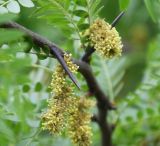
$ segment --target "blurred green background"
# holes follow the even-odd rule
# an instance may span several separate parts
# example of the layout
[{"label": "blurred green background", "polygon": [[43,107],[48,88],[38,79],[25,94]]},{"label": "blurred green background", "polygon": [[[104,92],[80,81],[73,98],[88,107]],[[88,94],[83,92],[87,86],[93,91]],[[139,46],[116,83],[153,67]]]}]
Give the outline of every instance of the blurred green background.
[{"label": "blurred green background", "polygon": [[[102,0],[100,4],[105,6],[100,13],[100,17],[111,23],[124,7],[125,10],[125,14],[116,27],[122,37],[124,46],[122,58],[105,61],[95,54],[92,60],[92,66],[93,70],[97,76],[97,80],[104,91],[107,94],[117,107],[117,110],[109,113],[109,118],[110,123],[117,124],[113,134],[113,142],[115,146],[160,146],[160,75],[160,11],[160,1],[156,0],[136,0],[132,1],[126,0]],[[54,136],[40,130],[40,118],[41,112],[47,108],[47,103],[46,99],[50,96],[50,92],[48,88],[56,62],[54,59],[38,59],[36,55],[32,54],[26,54],[18,52],[30,45],[24,42],[20,45],[17,45],[11,42],[11,49],[6,49],[6,46],[3,44],[4,40],[4,36],[1,29],[0,36],[0,44],[2,44],[0,52],[0,146],[71,146],[71,142],[65,135],[61,137]],[[73,54],[74,57],[79,57],[78,50],[74,48],[76,42],[75,42],[65,35],[63,31],[54,27],[43,20],[33,16],[34,9],[22,8],[20,15],[16,20],[28,28],[46,37]],[[100,139],[100,132],[96,123],[92,123],[93,131],[93,146],[99,146],[101,142]],[[84,81],[79,81],[84,91],[87,88]],[[17,34],[16,32],[15,39],[21,39],[22,34]],[[14,31],[10,34],[14,36]],[[78,76],[79,80],[82,78]]]}]

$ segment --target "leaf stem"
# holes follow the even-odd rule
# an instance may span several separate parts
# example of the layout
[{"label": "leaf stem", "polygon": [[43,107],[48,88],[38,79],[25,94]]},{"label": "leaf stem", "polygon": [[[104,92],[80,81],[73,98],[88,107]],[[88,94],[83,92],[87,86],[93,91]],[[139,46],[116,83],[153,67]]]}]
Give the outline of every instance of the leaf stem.
[{"label": "leaf stem", "polygon": [[90,1],[88,0],[86,0],[87,6],[88,16],[88,20],[90,26],[91,24],[91,18],[90,5]]},{"label": "leaf stem", "polygon": [[52,74],[54,72],[48,68],[41,65],[36,64],[32,64],[31,67],[36,68],[40,68],[46,71],[47,71],[47,72]]},{"label": "leaf stem", "polygon": [[2,7],[9,3],[11,1],[9,0],[5,2],[1,5],[0,6],[1,7]]}]

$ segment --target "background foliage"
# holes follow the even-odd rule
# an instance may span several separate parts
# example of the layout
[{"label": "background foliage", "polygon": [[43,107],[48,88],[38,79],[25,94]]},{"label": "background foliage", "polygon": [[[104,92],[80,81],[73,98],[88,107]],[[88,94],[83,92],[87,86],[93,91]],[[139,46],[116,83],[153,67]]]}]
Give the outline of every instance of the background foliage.
[{"label": "background foliage", "polygon": [[[97,80],[105,92],[115,104],[118,110],[110,113],[109,118],[111,122],[116,124],[116,128],[113,137],[113,142],[118,146],[136,146],[160,146],[160,123],[160,103],[159,105],[160,96],[159,92],[160,88],[160,36],[160,20],[159,18],[160,0],[147,0],[141,1],[121,0],[117,1],[103,0],[94,2],[82,0],[73,0],[77,7],[73,7],[69,0],[65,0],[61,5],[57,5],[56,1],[49,0],[45,1],[41,0],[37,1],[28,1],[28,5],[22,4],[23,0],[13,1],[22,5],[20,13],[16,16],[7,14],[0,15],[0,23],[10,20],[15,20],[33,30],[45,36],[63,48],[74,54],[74,57],[80,57],[83,51],[79,47],[79,33],[87,27],[92,20],[86,20],[89,14],[91,19],[96,16],[101,8],[100,16],[111,23],[121,10],[125,10],[127,12],[118,25],[117,28],[123,39],[124,46],[122,58],[105,61],[95,54],[92,60],[92,66],[94,71],[97,76]],[[45,146],[43,145],[52,146],[62,145],[65,146],[71,146],[70,140],[64,137],[54,137],[40,130],[40,114],[46,107],[46,99],[50,96],[48,86],[51,79],[51,75],[57,61],[45,57],[42,49],[35,46],[30,42],[28,43],[22,38],[23,33],[17,31],[0,29],[0,119],[0,146]],[[100,145],[100,137],[99,130],[96,124],[92,122],[93,130],[93,145],[96,146]],[[5,8],[9,10],[7,6],[10,2],[0,0],[0,4]],[[22,53],[23,49],[26,51],[32,47],[32,54]],[[84,91],[87,88],[84,82],[79,81]],[[91,13],[86,7],[87,4],[93,7]],[[36,7],[29,9],[24,7],[32,7],[38,5],[44,7]],[[18,7],[13,6],[16,10],[11,12],[20,11]],[[39,52],[42,54],[37,56],[33,52]],[[0,12],[2,12],[2,6],[0,6]],[[2,2],[7,2],[4,6]],[[52,1],[52,5],[48,4]],[[79,80],[82,76],[78,76]]]}]

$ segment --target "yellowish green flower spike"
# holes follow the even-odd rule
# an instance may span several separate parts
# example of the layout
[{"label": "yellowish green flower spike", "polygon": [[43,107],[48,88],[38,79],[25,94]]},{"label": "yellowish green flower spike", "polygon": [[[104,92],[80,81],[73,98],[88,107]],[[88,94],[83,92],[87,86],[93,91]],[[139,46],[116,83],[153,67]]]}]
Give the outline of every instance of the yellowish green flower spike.
[{"label": "yellowish green flower spike", "polygon": [[75,63],[74,65],[71,59],[72,55],[73,54],[64,54],[64,59],[68,67],[72,73],[76,73],[79,67],[79,65],[78,67]]},{"label": "yellowish green flower spike", "polygon": [[70,114],[71,116],[69,118],[69,126],[68,130],[70,138],[71,138],[73,143],[77,146],[90,146],[91,144],[91,135],[92,137],[91,127],[89,125],[91,119],[91,115],[89,111],[90,107],[94,105],[94,102],[91,100],[84,98],[77,98],[75,102],[75,106],[74,110],[70,110]]},{"label": "yellowish green flower spike", "polygon": [[[89,125],[91,119],[91,115],[89,111],[88,111],[91,106],[93,105],[93,101],[85,98],[76,97],[76,96],[73,91],[73,85],[69,85],[66,81],[66,77],[67,75],[61,66],[62,65],[58,65],[52,77],[51,86],[53,97],[49,99],[48,104],[48,109],[42,116],[42,128],[49,131],[53,134],[61,134],[66,127],[68,134],[72,140],[73,143],[77,146],[90,146],[91,142],[91,128]],[[76,73],[78,69],[78,66],[72,63],[71,58],[71,54],[64,54],[64,59],[68,67],[72,73]]]},{"label": "yellowish green flower spike", "polygon": [[60,106],[60,105],[55,102],[55,104],[47,110],[47,112],[42,115],[42,121],[43,119],[42,125],[42,129],[47,130],[54,134],[60,134],[62,130],[62,128],[63,130],[65,126],[64,123],[63,113],[64,109],[61,107]]},{"label": "yellowish green flower spike", "polygon": [[94,49],[98,52],[103,56],[106,58],[111,58],[115,56],[119,56],[121,55],[123,44],[122,46],[121,37],[120,38],[119,34],[114,27],[112,28],[113,27],[102,19],[98,19],[94,21],[94,22],[90,27],[90,28],[85,31],[84,36],[88,38],[89,44],[89,46],[94,47]]},{"label": "yellowish green flower spike", "polygon": [[66,84],[63,85],[63,90],[53,97],[48,101],[48,108],[47,112],[42,115],[42,128],[49,131],[54,134],[61,134],[66,126],[66,116],[68,113],[69,105],[70,107],[73,94],[72,96],[72,88]]},{"label": "yellowish green flower spike", "polygon": [[[56,68],[54,73],[53,74],[51,83],[50,87],[54,96],[50,99],[49,98],[48,104],[49,110],[48,108],[47,112],[42,115],[42,128],[46,130],[48,130],[52,133],[56,134],[60,134],[66,126],[67,122],[66,124],[65,118],[68,112],[69,106],[70,104],[71,106],[71,102],[73,95],[73,90],[72,85],[70,86],[69,87],[66,81],[66,74],[61,65],[58,65]],[[78,66],[72,63],[71,58],[71,54],[64,54],[64,59],[65,61],[72,73],[76,73]]]},{"label": "yellowish green flower spike", "polygon": [[[67,86],[65,85],[66,83],[66,74],[62,67],[60,66],[62,65],[58,65],[55,71],[52,76],[53,80],[52,78],[51,84],[51,88],[54,94],[60,94],[62,91],[64,94],[63,87],[63,86]],[[68,67],[72,73],[77,73],[78,68],[80,68],[75,64],[73,63],[71,59],[72,55],[70,54],[64,54],[64,59]]]},{"label": "yellowish green flower spike", "polygon": [[62,93],[63,91],[62,90],[66,83],[65,78],[65,72],[61,66],[62,65],[58,65],[55,70],[55,71],[52,76],[52,79],[50,87],[51,87],[53,93],[57,95]]}]

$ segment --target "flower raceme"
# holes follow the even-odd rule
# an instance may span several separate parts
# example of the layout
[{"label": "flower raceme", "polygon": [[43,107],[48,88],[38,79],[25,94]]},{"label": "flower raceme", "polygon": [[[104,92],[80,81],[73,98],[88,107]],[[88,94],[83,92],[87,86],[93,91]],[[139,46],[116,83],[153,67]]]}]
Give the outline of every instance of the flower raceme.
[{"label": "flower raceme", "polygon": [[90,48],[91,47],[92,47],[98,52],[105,58],[111,58],[115,56],[119,56],[121,55],[123,44],[122,46],[121,37],[120,38],[119,34],[116,29],[102,19],[96,19],[91,26],[85,31],[83,36],[86,38],[87,38],[87,42]]},{"label": "flower raceme", "polygon": [[[50,86],[52,91],[53,97],[48,100],[48,110],[44,113],[42,115],[42,129],[50,131],[53,134],[60,134],[66,129],[68,132],[68,134],[72,140],[73,143],[78,146],[89,146],[91,143],[91,129],[89,125],[91,117],[91,115],[88,111],[91,106],[92,108],[93,102],[94,101],[84,98],[77,97],[73,91],[73,85],[68,85],[67,80],[67,75],[61,66],[62,65],[58,65],[56,68],[55,72],[53,74],[51,84]],[[71,54],[64,54],[64,59],[68,67],[72,73],[76,73],[78,69],[77,65],[72,63],[71,58]]]},{"label": "flower raceme", "polygon": [[[51,83],[51,88],[54,94],[59,94],[64,93],[63,88],[63,87],[67,86],[66,83],[66,76],[67,76],[65,72],[61,66],[62,65],[58,65],[55,71],[52,76],[53,79]],[[77,65],[72,63],[71,58],[71,54],[64,54],[64,59],[69,69],[72,73],[76,73],[78,69],[78,66]]]},{"label": "flower raceme", "polygon": [[[70,114],[73,116],[70,116],[69,120],[70,124],[68,129],[70,137],[72,140],[72,142],[78,146],[90,146],[91,142],[91,137],[92,135],[91,128],[92,127],[88,126],[90,122],[91,116],[91,115],[88,110],[88,109],[94,105],[94,102],[92,100],[84,98],[77,98],[75,103],[75,107],[74,110],[70,110]],[[77,127],[78,125],[78,129]]]},{"label": "flower raceme", "polygon": [[[70,101],[73,95],[73,91],[72,87],[67,85],[66,78],[67,75],[61,66],[62,65],[58,65],[55,70],[55,71],[52,76],[52,79],[50,87],[53,95],[54,95],[48,102],[48,111],[42,115],[42,120],[43,120],[42,124],[42,128],[48,130],[52,133],[57,134],[61,134],[61,133],[64,129],[66,126],[65,117],[71,101]],[[68,67],[71,71],[75,73],[78,68],[78,66],[72,63],[70,54],[64,54],[64,59]]]}]

